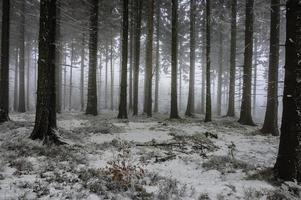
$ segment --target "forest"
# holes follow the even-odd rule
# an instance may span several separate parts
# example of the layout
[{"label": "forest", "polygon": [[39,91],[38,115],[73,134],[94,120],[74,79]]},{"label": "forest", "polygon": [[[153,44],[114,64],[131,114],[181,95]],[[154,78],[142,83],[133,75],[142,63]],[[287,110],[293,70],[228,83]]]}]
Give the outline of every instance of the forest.
[{"label": "forest", "polygon": [[301,0],[0,0],[0,196],[0,200],[37,200],[77,199],[98,200],[229,200],[241,199],[252,200],[301,200]]}]

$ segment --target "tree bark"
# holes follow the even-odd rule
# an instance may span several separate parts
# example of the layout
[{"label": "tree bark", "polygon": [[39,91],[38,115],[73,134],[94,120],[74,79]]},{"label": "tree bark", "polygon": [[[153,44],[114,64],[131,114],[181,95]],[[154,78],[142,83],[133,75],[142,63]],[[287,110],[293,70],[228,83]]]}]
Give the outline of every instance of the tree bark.
[{"label": "tree bark", "polygon": [[194,96],[195,88],[195,11],[196,9],[195,0],[190,0],[190,65],[189,84],[189,88],[188,97],[187,108],[185,114],[187,116],[192,116],[195,111],[195,94]]},{"label": "tree bark", "polygon": [[252,77],[252,67],[253,45],[253,17],[254,13],[253,9],[254,5],[254,0],[247,0],[246,7],[246,13],[245,34],[245,48],[244,57],[243,78],[243,90],[241,107],[240,118],[238,122],[244,125],[255,125],[252,118],[251,111],[252,113],[251,106],[251,99]]},{"label": "tree bark", "polygon": [[19,101],[18,112],[22,113],[26,112],[25,101],[25,2],[23,1],[21,1],[21,11],[20,30],[20,45],[19,64]]},{"label": "tree bark", "polygon": [[178,54],[177,56],[178,48],[178,0],[172,0],[172,30],[171,59],[171,103],[170,118],[173,119],[179,118],[178,111],[177,89],[177,77],[178,69],[177,65],[178,59],[177,61]]},{"label": "tree bark", "polygon": [[8,111],[9,113],[9,38],[10,30],[9,32],[10,26],[10,0],[3,0],[2,9],[2,21],[1,42],[1,56],[0,77],[0,124],[9,120]]},{"label": "tree bark", "polygon": [[[217,92],[217,115],[220,116],[221,116],[222,98],[222,82],[223,66],[224,62],[223,61],[223,47],[224,49],[223,42],[223,29],[222,24],[220,24],[219,37],[219,58],[218,75]],[[221,23],[223,22],[223,18],[221,15]]]},{"label": "tree bark", "polygon": [[201,114],[205,114],[205,100],[206,94],[205,96],[206,90],[206,20],[205,13],[203,14],[202,25],[202,47],[201,49],[202,53],[201,58],[202,56],[202,81],[201,98]]},{"label": "tree bark", "polygon": [[157,0],[156,9],[156,58],[155,75],[155,96],[154,107],[154,111],[155,113],[158,112],[159,102],[159,90],[160,72],[160,0]]},{"label": "tree bark", "polygon": [[136,5],[135,20],[135,38],[134,47],[135,45],[134,52],[134,64],[133,83],[133,116],[138,115],[138,102],[139,82],[139,76],[140,56],[140,44],[141,32],[141,28],[142,8],[142,1],[140,0],[136,0],[135,5]]},{"label": "tree bark", "polygon": [[41,0],[40,5],[40,19],[39,42],[39,50],[38,73],[38,84],[37,99],[36,116],[34,129],[30,137],[32,140],[38,139],[42,140],[47,144],[61,144],[65,143],[61,141],[55,131],[56,127],[56,114],[55,73],[55,58],[56,19],[56,0]]},{"label": "tree bark", "polygon": [[211,23],[211,9],[210,0],[206,0],[206,105],[205,122],[209,122],[212,121],[211,104],[211,88],[210,67],[211,63],[210,58],[210,53],[211,45],[210,41]]},{"label": "tree bark", "polygon": [[122,119],[127,119],[127,74],[128,54],[128,25],[129,27],[128,18],[128,0],[124,0],[123,3],[123,11],[122,30],[122,65],[121,74],[120,89],[120,93],[119,112],[117,118]]},{"label": "tree bark", "polygon": [[55,53],[56,58],[55,58],[57,63],[56,64],[57,69],[56,70],[56,109],[57,113],[61,113],[62,107],[62,59],[61,61],[62,56],[61,55],[62,51],[61,32],[61,0],[57,0],[57,21],[56,34],[57,42],[56,55]]},{"label": "tree bark", "polygon": [[146,61],[145,72],[146,74],[144,82],[145,82],[145,92],[144,90],[145,96],[145,109],[144,109],[148,117],[152,117],[152,87],[153,67],[153,31],[153,26],[154,6],[154,0],[148,0],[148,4],[147,23],[147,30],[146,49]]},{"label": "tree bark", "polygon": [[261,132],[264,133],[269,133],[275,136],[279,136],[278,121],[278,78],[279,56],[279,42],[280,28],[279,30],[280,22],[280,9],[278,5],[280,4],[280,0],[271,0],[271,11],[270,34],[270,48],[268,80],[268,87],[267,104],[264,123]]},{"label": "tree bark", "polygon": [[301,53],[300,55],[301,47],[301,4],[300,0],[288,0],[286,4],[286,40],[285,63],[285,74],[283,98],[283,109],[281,131],[279,150],[277,160],[275,166],[275,170],[277,177],[285,180],[301,182],[301,114],[301,77]]},{"label": "tree bark", "polygon": [[92,7],[90,21],[90,28],[89,49],[89,71],[88,90],[87,101],[86,114],[96,115],[98,114],[97,107],[97,83],[96,78],[97,64],[97,60],[98,32],[98,0],[92,0]]},{"label": "tree bark", "polygon": [[13,105],[14,111],[18,111],[18,84],[19,65],[19,49],[20,48],[16,47],[15,61],[15,65],[14,80],[14,101]]},{"label": "tree bark", "polygon": [[253,106],[252,107],[254,117],[256,114],[256,105],[257,89],[257,72],[258,56],[258,38],[255,38],[254,41],[254,64],[253,62],[254,67],[253,82],[253,103],[252,101]]},{"label": "tree bark", "polygon": [[111,110],[114,110],[114,70],[113,55],[114,57],[113,52],[113,39],[112,30],[111,32],[111,37],[110,52],[110,61],[111,67],[110,65],[111,77],[111,99],[110,97],[111,103]]},{"label": "tree bark", "polygon": [[231,37],[230,56],[230,75],[229,88],[228,107],[227,116],[234,117],[235,115],[235,93],[236,65],[236,44],[237,26],[237,22],[236,24],[237,18],[237,0],[231,0]]}]

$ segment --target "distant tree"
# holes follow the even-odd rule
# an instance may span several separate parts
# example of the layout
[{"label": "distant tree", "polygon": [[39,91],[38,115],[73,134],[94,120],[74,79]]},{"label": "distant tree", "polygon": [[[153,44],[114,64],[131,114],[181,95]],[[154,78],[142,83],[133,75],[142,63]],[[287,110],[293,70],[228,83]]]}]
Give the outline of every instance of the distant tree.
[{"label": "distant tree", "polygon": [[142,8],[142,1],[140,0],[135,0],[135,31],[134,29],[135,35],[134,33],[135,39],[134,46],[134,64],[133,83],[133,115],[137,115],[138,113],[138,96],[139,80],[139,76],[140,56],[140,46],[141,32],[141,28]]},{"label": "distant tree", "polygon": [[210,41],[211,33],[210,35],[211,29],[211,9],[210,0],[206,0],[206,105],[205,122],[209,122],[212,121],[211,106],[211,81],[210,74],[211,66],[210,68],[211,63],[210,59],[211,43],[211,39]]},{"label": "distant tree", "polygon": [[158,112],[159,98],[159,89],[160,71],[160,33],[161,35],[160,30],[160,4],[161,0],[157,0],[156,3],[156,54],[155,79],[155,94],[154,107],[154,111],[155,113]]},{"label": "distant tree", "polygon": [[147,19],[147,28],[146,49],[146,55],[145,70],[145,74],[146,72],[144,83],[145,81],[145,89],[144,94],[145,92],[145,99],[144,97],[145,105],[144,103],[145,108],[144,109],[148,117],[152,117],[152,88],[153,68],[153,36],[154,28],[153,24],[154,10],[154,0],[148,0]]},{"label": "distant tree", "polygon": [[279,9],[280,0],[271,0],[271,6],[270,39],[270,48],[269,67],[268,86],[267,105],[264,122],[263,126],[261,130],[262,133],[270,133],[275,136],[279,135],[278,124],[278,77],[279,55],[279,43],[280,27],[279,29],[280,23],[280,7]]},{"label": "distant tree", "polygon": [[2,27],[1,36],[1,56],[0,77],[0,123],[2,123],[9,120],[8,111],[9,113],[9,40],[10,30],[9,32],[10,26],[10,0],[3,0],[2,9],[2,24],[1,29]]},{"label": "distant tree", "polygon": [[18,112],[20,112],[22,113],[26,111],[25,104],[25,1],[21,1],[21,5],[20,12],[21,10],[20,25],[20,32],[19,37],[20,35],[19,41],[20,41],[19,64],[19,101]]},{"label": "distant tree", "polygon": [[123,0],[123,8],[122,27],[122,61],[121,76],[120,87],[119,112],[117,117],[120,119],[127,119],[127,74],[128,54],[128,30],[129,26],[128,19],[128,0]]},{"label": "distant tree", "polygon": [[201,95],[201,114],[205,114],[205,106],[206,88],[206,19],[205,12],[203,12],[202,21],[202,26],[201,30],[202,34],[202,41],[201,56],[202,64],[201,62],[202,68],[202,79],[201,86],[202,84]]},{"label": "distant tree", "polygon": [[230,54],[230,75],[229,88],[228,107],[227,116],[234,117],[235,115],[235,82],[236,76],[235,78],[236,70],[236,45],[237,25],[237,0],[231,0],[231,35]]},{"label": "distant tree", "polygon": [[72,39],[71,44],[70,55],[71,53],[70,60],[70,67],[69,84],[69,111],[73,110],[72,109],[73,87],[73,72],[74,64],[75,50],[74,45],[75,41],[73,40]]},{"label": "distant tree", "polygon": [[111,67],[110,65],[111,77],[111,99],[110,97],[111,103],[110,103],[111,105],[111,110],[114,110],[114,65],[113,60],[114,54],[113,50],[114,51],[113,43],[113,39],[112,30],[111,32],[110,47],[110,61]]},{"label": "distant tree", "polygon": [[192,116],[195,111],[195,96],[194,98],[195,88],[195,17],[196,7],[195,0],[190,0],[190,65],[189,84],[189,90],[188,97],[187,108],[185,114],[185,115],[190,116]]},{"label": "distant tree", "polygon": [[301,86],[300,82],[301,72],[301,28],[301,4],[300,0],[288,0],[286,4],[286,40],[285,63],[285,74],[283,98],[283,109],[281,131],[279,150],[275,167],[275,171],[278,178],[291,181],[296,180],[301,183],[301,133],[300,129],[301,125]]},{"label": "distant tree", "polygon": [[96,78],[97,64],[97,55],[98,37],[97,39],[98,33],[98,4],[98,0],[91,0],[92,10],[91,8],[90,21],[90,28],[89,49],[89,71],[88,86],[87,105],[86,110],[86,114],[96,115],[98,114],[97,107],[97,83]]},{"label": "distant tree", "polygon": [[80,97],[81,107],[81,111],[83,111],[85,106],[84,103],[84,84],[85,86],[84,82],[85,72],[84,70],[85,66],[85,45],[86,47],[85,42],[85,35],[83,32],[82,37],[82,44],[81,55],[81,59],[80,76]]},{"label": "distant tree", "polygon": [[251,99],[252,77],[252,68],[253,46],[253,25],[254,9],[253,11],[254,4],[254,0],[247,0],[246,7],[246,12],[245,33],[245,45],[244,56],[243,77],[243,90],[241,107],[240,118],[238,122],[245,125],[254,125],[254,124],[251,113],[252,112],[251,107]]},{"label": "distant tree", "polygon": [[172,119],[179,118],[178,112],[177,89],[177,76],[178,70],[177,63],[178,61],[177,57],[178,49],[178,0],[172,0],[172,34],[171,53],[171,103],[170,118]]},{"label": "distant tree", "polygon": [[56,123],[56,97],[55,90],[56,92],[55,83],[55,63],[56,33],[56,0],[40,0],[40,19],[39,42],[39,49],[38,72],[38,84],[37,99],[36,114],[34,130],[31,134],[30,138],[34,140],[37,139],[43,140],[44,143],[49,144],[63,144],[63,143],[56,134],[55,130],[57,126]]}]

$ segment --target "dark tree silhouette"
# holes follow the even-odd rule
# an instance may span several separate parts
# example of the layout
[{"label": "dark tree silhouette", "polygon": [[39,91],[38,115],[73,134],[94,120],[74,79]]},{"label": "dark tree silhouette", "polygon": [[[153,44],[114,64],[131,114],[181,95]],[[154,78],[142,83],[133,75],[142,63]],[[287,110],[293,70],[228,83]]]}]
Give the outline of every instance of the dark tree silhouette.
[{"label": "dark tree silhouette", "polygon": [[211,66],[210,55],[211,45],[210,41],[211,23],[211,9],[210,0],[207,0],[206,3],[206,105],[205,122],[209,122],[212,121],[212,116],[211,100],[211,85],[210,70]]},{"label": "dark tree silhouette", "polygon": [[286,4],[286,40],[285,63],[285,74],[283,98],[283,109],[281,131],[279,150],[276,163],[274,168],[277,176],[278,177],[285,180],[296,180],[301,183],[301,113],[301,53],[301,7],[300,0],[288,0]]},{"label": "dark tree silhouette", "polygon": [[55,52],[56,44],[55,46],[56,30],[56,0],[40,0],[40,19],[39,42],[39,48],[38,71],[38,79],[37,98],[36,113],[35,124],[34,129],[30,137],[32,140],[38,139],[43,140],[44,143],[49,144],[61,144],[65,143],[61,141],[55,131],[56,127],[56,115],[55,72],[56,67],[55,66]]},{"label": "dark tree silhouette", "polygon": [[120,93],[119,112],[117,118],[122,119],[127,119],[127,74],[128,54],[128,25],[129,27],[128,18],[128,0],[124,0],[123,3],[123,10],[122,29],[122,63],[121,74],[120,89]]},{"label": "dark tree silhouette", "polygon": [[61,32],[61,0],[57,0],[57,14],[56,37],[56,41],[57,45],[55,57],[56,63],[56,68],[57,66],[56,73],[56,109],[57,113],[61,113],[62,105],[62,59],[61,61],[62,55],[61,57],[62,51]]},{"label": "dark tree silhouette", "polygon": [[146,49],[146,59],[145,74],[146,72],[145,79],[145,92],[144,90],[145,96],[145,104],[144,102],[145,107],[144,109],[148,117],[152,117],[152,87],[153,67],[153,34],[154,30],[153,26],[154,6],[154,0],[148,0],[147,26],[147,30]]},{"label": "dark tree silhouette", "polygon": [[137,115],[138,113],[138,97],[139,79],[139,75],[140,55],[140,46],[141,28],[142,8],[142,4],[141,0],[135,0],[135,28],[134,32],[135,38],[134,47],[135,45],[134,52],[134,64],[133,83],[133,115]]},{"label": "dark tree silhouette", "polygon": [[156,3],[156,58],[155,75],[155,93],[154,108],[154,112],[158,112],[159,102],[159,90],[160,72],[160,15],[160,5],[161,1],[159,0],[157,0]]},{"label": "dark tree silhouette", "polygon": [[0,123],[2,123],[9,120],[8,111],[9,113],[9,37],[10,31],[9,33],[10,25],[10,0],[3,0],[2,9],[2,21],[1,42],[1,56],[0,77]]},{"label": "dark tree silhouette", "polygon": [[228,106],[227,116],[234,117],[235,115],[235,88],[236,60],[236,45],[237,25],[237,0],[231,0],[231,35],[230,54],[230,74],[229,87]]},{"label": "dark tree silhouette", "polygon": [[245,125],[254,125],[254,123],[251,114],[252,110],[251,109],[251,102],[252,72],[252,68],[253,46],[253,19],[254,15],[253,10],[254,4],[254,0],[247,0],[246,7],[246,12],[245,33],[245,49],[244,56],[243,77],[243,92],[242,96],[241,109],[240,118],[238,122]]},{"label": "dark tree silhouette", "polygon": [[195,111],[195,99],[194,95],[195,85],[195,17],[196,7],[195,0],[190,0],[190,65],[189,84],[189,92],[188,97],[187,108],[185,114],[185,115],[189,116],[192,116]]},{"label": "dark tree silhouette", "polygon": [[173,119],[179,118],[178,112],[177,89],[177,76],[178,70],[177,65],[178,59],[177,61],[178,45],[178,0],[172,0],[172,38],[171,57],[171,103],[170,118]]},{"label": "dark tree silhouette", "polygon": [[270,39],[270,48],[269,67],[268,86],[267,105],[264,123],[261,132],[266,133],[270,133],[275,136],[279,135],[278,124],[278,76],[279,54],[279,32],[280,20],[280,7],[279,9],[280,0],[271,0],[271,6]]},{"label": "dark tree silhouette", "polygon": [[92,0],[91,4],[92,6],[90,20],[90,28],[89,49],[89,67],[88,90],[87,101],[86,114],[96,115],[98,114],[97,107],[97,83],[96,78],[97,64],[97,56],[98,36],[98,0]]}]

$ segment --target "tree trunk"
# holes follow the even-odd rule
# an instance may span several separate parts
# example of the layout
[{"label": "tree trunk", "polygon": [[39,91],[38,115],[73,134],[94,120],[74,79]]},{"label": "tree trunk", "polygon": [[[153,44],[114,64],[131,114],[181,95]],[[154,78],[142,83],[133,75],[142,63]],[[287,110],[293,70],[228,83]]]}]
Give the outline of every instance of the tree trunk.
[{"label": "tree trunk", "polygon": [[154,111],[155,113],[158,112],[159,96],[159,90],[160,72],[160,0],[157,0],[156,11],[156,61],[155,76],[156,74],[155,83],[155,96],[154,107]]},{"label": "tree trunk", "polygon": [[178,0],[172,0],[172,30],[171,59],[171,103],[170,118],[172,119],[179,118],[178,112],[177,87],[177,76],[178,71],[177,66],[178,58],[177,60],[178,54],[177,56],[178,44]]},{"label": "tree trunk", "polygon": [[74,55],[74,41],[72,40],[71,46],[71,50],[70,54],[71,52],[70,63],[70,70],[69,85],[69,111],[73,110],[72,109],[72,102],[73,86],[73,71]]},{"label": "tree trunk", "polygon": [[90,28],[89,49],[89,71],[88,90],[87,101],[86,114],[96,115],[98,114],[97,107],[97,83],[96,78],[97,64],[97,60],[98,32],[98,0],[92,0],[92,7],[90,19]]},{"label": "tree trunk", "polygon": [[188,98],[187,107],[185,115],[190,116],[192,116],[195,111],[195,99],[194,95],[195,85],[195,11],[196,9],[195,0],[190,0],[190,68],[189,83],[189,87]]},{"label": "tree trunk", "polygon": [[118,118],[121,119],[127,119],[127,74],[128,54],[128,25],[129,27],[128,18],[128,0],[124,0],[123,3],[123,11],[122,30],[122,67],[121,72],[120,91],[120,96],[119,109]]},{"label": "tree trunk", "polygon": [[56,34],[57,42],[56,55],[55,53],[56,59],[56,68],[57,66],[56,73],[56,109],[57,113],[61,113],[62,105],[62,64],[61,55],[62,51],[61,32],[61,0],[57,0],[57,21]]},{"label": "tree trunk", "polygon": [[19,78],[18,80],[19,68],[19,49],[20,48],[16,47],[15,61],[15,65],[14,82],[14,101],[13,105],[14,111],[17,111],[18,109],[18,82]]},{"label": "tree trunk", "polygon": [[301,57],[300,53],[301,49],[301,7],[300,0],[288,0],[286,4],[286,40],[285,63],[285,74],[283,100],[283,110],[280,141],[278,156],[275,166],[275,170],[277,177],[285,180],[301,182],[301,129],[300,131],[301,123],[301,83],[300,79],[301,75]]},{"label": "tree trunk", "polygon": [[205,102],[206,80],[206,19],[205,14],[203,14],[202,25],[202,46],[201,50],[202,52],[201,58],[202,57],[202,79],[201,100],[201,114],[205,114]]},{"label": "tree trunk", "polygon": [[111,68],[110,66],[111,70],[110,68],[111,74],[111,99],[110,97],[111,103],[111,110],[114,110],[114,70],[113,55],[114,57],[113,52],[113,39],[112,30],[111,32],[111,37],[110,52],[110,60]]},{"label": "tree trunk", "polygon": [[271,6],[270,39],[270,48],[269,65],[269,69],[267,102],[267,106],[266,110],[264,123],[261,132],[264,133],[269,133],[275,136],[279,136],[278,123],[278,78],[279,56],[279,37],[280,33],[279,29],[280,23],[280,9],[278,5],[280,4],[280,0],[271,0]]},{"label": "tree trunk", "polygon": [[146,49],[146,65],[145,67],[146,79],[144,80],[145,84],[145,110],[148,117],[152,117],[152,87],[153,67],[153,40],[153,26],[154,6],[154,0],[148,0],[147,26],[147,30]]},{"label": "tree trunk", "polygon": [[235,82],[236,76],[235,78],[236,72],[236,44],[237,26],[237,22],[236,24],[237,16],[237,0],[231,0],[231,37],[230,56],[230,77],[229,86],[228,109],[227,116],[234,117],[235,115]]},{"label": "tree trunk", "polygon": [[134,49],[134,14],[135,10],[134,8],[135,4],[135,0],[130,0],[130,8],[131,6],[130,15],[130,39],[129,46],[130,50],[129,55],[130,56],[129,63],[129,93],[128,97],[129,101],[129,110],[132,111],[133,109],[133,63],[134,57],[133,59]]},{"label": "tree trunk", "polygon": [[[223,61],[223,29],[222,24],[220,24],[219,37],[219,58],[218,75],[217,92],[217,115],[220,116],[221,116],[222,98],[222,82],[223,66],[224,62]],[[221,15],[221,20],[223,23],[223,18]]]},{"label": "tree trunk", "polygon": [[3,0],[2,9],[2,21],[1,42],[1,56],[0,77],[0,123],[2,123],[9,120],[8,111],[9,113],[9,39],[10,17],[10,0]]},{"label": "tree trunk", "polygon": [[85,62],[85,35],[83,32],[82,37],[82,41],[81,58],[81,63],[80,80],[80,95],[81,111],[84,111],[84,104],[85,106],[84,101],[84,80],[85,72],[84,74]]},{"label": "tree trunk", "polygon": [[254,62],[253,66],[254,64],[253,85],[253,107],[252,105],[253,114],[255,117],[256,111],[256,105],[257,89],[257,71],[258,55],[258,40],[256,37],[254,40]]},{"label": "tree trunk", "polygon": [[40,19],[39,42],[39,50],[38,73],[38,84],[37,99],[36,116],[34,129],[31,135],[31,139],[39,139],[44,141],[44,143],[49,144],[53,143],[56,144],[64,144],[55,133],[56,125],[56,115],[55,72],[55,58],[56,18],[56,0],[41,0],[40,5]]},{"label": "tree trunk", "polygon": [[108,107],[108,66],[109,58],[108,49],[108,45],[106,41],[105,50],[105,93],[104,91],[105,95],[104,93],[105,99],[105,103],[104,101],[105,105],[104,106],[106,110]]},{"label": "tree trunk", "polygon": [[63,85],[64,93],[63,104],[64,110],[66,110],[66,106],[67,94],[67,61],[66,63],[67,57],[66,59],[67,55],[65,55],[64,58],[64,87]]},{"label": "tree trunk", "polygon": [[19,101],[18,112],[24,113],[25,111],[26,113],[25,102],[25,2],[23,1],[21,1],[21,11],[20,30],[20,46],[19,65]]},{"label": "tree trunk", "polygon": [[253,45],[253,14],[254,0],[247,0],[246,7],[246,13],[245,34],[245,49],[244,56],[243,77],[243,90],[241,108],[240,118],[238,122],[244,125],[255,125],[252,118],[251,111],[252,113],[251,106],[251,99],[252,77],[252,67]]},{"label": "tree trunk", "polygon": [[30,42],[28,40],[27,47],[27,72],[26,89],[26,110],[30,110],[30,98],[31,94],[30,89],[31,71],[31,50],[32,50]]},{"label": "tree trunk", "polygon": [[141,28],[142,8],[142,4],[141,0],[136,0],[135,5],[136,5],[135,20],[135,38],[134,47],[135,45],[134,52],[134,60],[133,87],[133,115],[138,115],[138,98],[139,80],[139,76],[140,56],[140,46]]},{"label": "tree trunk", "polygon": [[205,122],[209,122],[212,121],[211,106],[211,88],[210,67],[211,63],[210,58],[210,53],[211,45],[210,41],[211,23],[211,13],[210,15],[211,9],[210,0],[206,0],[206,105]]}]

